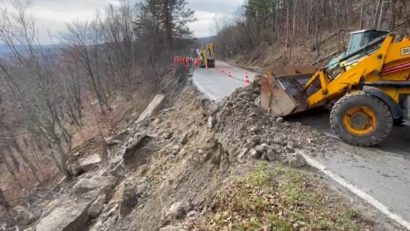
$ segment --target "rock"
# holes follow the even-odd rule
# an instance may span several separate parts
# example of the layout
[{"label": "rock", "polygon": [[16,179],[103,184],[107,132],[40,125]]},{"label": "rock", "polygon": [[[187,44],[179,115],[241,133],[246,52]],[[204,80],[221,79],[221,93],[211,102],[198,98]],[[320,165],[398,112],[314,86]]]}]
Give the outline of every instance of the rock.
[{"label": "rock", "polygon": [[183,145],[185,145],[188,141],[188,133],[185,133],[179,140],[178,142]]},{"label": "rock", "polygon": [[250,140],[252,140],[250,141],[257,144],[260,143],[261,139],[261,136],[259,135],[253,135]]},{"label": "rock", "polygon": [[254,103],[256,106],[260,106],[261,104],[261,97],[259,96],[255,99]]},{"label": "rock", "polygon": [[206,114],[209,116],[214,116],[218,113],[220,106],[218,103],[213,103],[209,105],[207,109]]},{"label": "rock", "polygon": [[162,121],[158,118],[157,118],[151,123],[155,126],[158,126],[161,122]]},{"label": "rock", "polygon": [[69,200],[71,201],[62,201],[57,208],[56,208],[40,221],[36,228],[37,231],[67,231],[86,230],[87,225],[89,218],[87,214],[87,210],[93,200],[83,201],[78,202]]},{"label": "rock", "polygon": [[268,146],[267,144],[263,143],[263,144],[256,146],[255,149],[258,153],[262,154],[267,150]]},{"label": "rock", "polygon": [[59,206],[60,203],[61,205],[61,199],[55,199],[51,201],[44,206],[42,214],[42,217],[44,217],[51,213],[53,210]]},{"label": "rock", "polygon": [[276,144],[282,145],[286,145],[286,141],[282,138],[284,137],[279,136],[275,136],[273,139],[273,142]]},{"label": "rock", "polygon": [[144,141],[145,141],[149,138],[146,133],[140,133],[142,134],[138,134],[130,139],[128,142],[129,143],[126,148],[125,155],[129,152],[133,150],[141,147],[142,145],[143,147]]},{"label": "rock", "polygon": [[295,168],[300,168],[306,166],[306,163],[307,165],[305,158],[299,153],[297,153],[292,155],[288,158],[288,162],[290,165],[291,166]]},{"label": "rock", "polygon": [[118,211],[117,213],[118,208],[118,204],[115,204],[111,207],[107,207],[109,206],[104,207],[102,214],[98,217],[97,221],[87,230],[91,231],[109,231],[114,230],[114,225],[118,218]]},{"label": "rock", "polygon": [[295,149],[296,145],[295,142],[291,141],[290,140],[287,144],[287,147],[291,149]]},{"label": "rock", "polygon": [[284,120],[284,118],[282,117],[278,117],[276,120],[277,123],[282,123]]},{"label": "rock", "polygon": [[197,211],[193,210],[189,212],[188,212],[186,217],[189,218],[193,218],[201,216],[199,215],[201,214]]},{"label": "rock", "polygon": [[102,160],[99,154],[94,154],[92,155],[79,160],[78,162],[81,169],[86,172],[90,170],[95,167],[96,167],[100,164]]},{"label": "rock", "polygon": [[166,139],[170,139],[172,137],[173,133],[171,132],[164,132],[162,135],[163,138]]},{"label": "rock", "polygon": [[249,98],[253,95],[249,92],[247,91],[242,91],[237,97],[242,99],[245,98]]},{"label": "rock", "polygon": [[150,103],[140,115],[136,122],[137,123],[139,123],[143,121],[150,117],[159,110],[160,110],[163,104],[165,97],[164,95],[156,95],[152,101]]},{"label": "rock", "polygon": [[15,224],[23,226],[29,225],[30,224],[36,220],[36,217],[26,208],[22,206],[17,206],[12,209],[12,216],[14,219]]},{"label": "rock", "polygon": [[263,154],[254,149],[250,149],[249,152],[249,154],[252,158],[256,159],[260,159],[260,158],[262,155]]},{"label": "rock", "polygon": [[182,218],[191,210],[192,206],[193,205],[189,202],[185,201],[178,201],[171,205],[171,206],[167,212],[166,214],[166,218],[171,219],[178,219]]},{"label": "rock", "polygon": [[122,178],[125,174],[125,166],[123,161],[120,161],[117,165],[112,168],[110,172],[111,175],[116,177],[118,178]]},{"label": "rock", "polygon": [[69,170],[72,175],[77,176],[82,173],[85,172],[87,172],[101,164],[102,160],[99,154],[94,154],[80,159],[74,163],[69,166]]},{"label": "rock", "polygon": [[85,178],[80,179],[73,187],[73,191],[76,196],[81,196],[81,195],[91,191],[98,191],[98,195],[100,192],[103,193],[107,196],[107,198],[112,194],[113,188],[117,182],[117,178],[113,176],[96,176],[94,177],[89,179]]},{"label": "rock", "polygon": [[171,152],[172,155],[177,155],[180,151],[181,150],[181,146],[179,145],[174,145],[173,147],[172,145]]},{"label": "rock", "polygon": [[288,146],[286,146],[285,149],[286,152],[289,153],[294,153],[295,151],[295,149]]},{"label": "rock", "polygon": [[212,127],[213,129],[216,123],[216,119],[212,116],[209,116],[208,119],[208,123],[207,121],[208,128],[212,129]]},{"label": "rock", "polygon": [[120,215],[123,217],[127,215],[131,212],[132,208],[136,206],[140,197],[142,196],[148,185],[145,177],[141,177],[137,178],[132,177],[125,180],[124,185],[123,191],[122,198],[119,210],[120,210]]},{"label": "rock", "polygon": [[105,194],[101,194],[90,206],[87,211],[87,215],[91,218],[95,218],[100,214],[103,209],[104,205],[106,202],[106,196]]},{"label": "rock", "polygon": [[268,150],[266,154],[266,160],[271,161],[275,161],[277,158],[277,153],[276,155],[275,151],[271,150]]}]

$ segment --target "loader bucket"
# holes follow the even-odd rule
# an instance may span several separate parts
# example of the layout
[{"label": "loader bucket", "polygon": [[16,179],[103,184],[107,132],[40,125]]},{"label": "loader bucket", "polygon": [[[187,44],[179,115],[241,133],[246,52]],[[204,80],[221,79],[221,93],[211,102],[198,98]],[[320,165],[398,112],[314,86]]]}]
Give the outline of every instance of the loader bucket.
[{"label": "loader bucket", "polygon": [[311,78],[316,71],[315,67],[305,66],[290,66],[277,69],[271,69],[266,72],[261,81],[261,107],[276,116],[284,116],[307,110],[308,107],[306,94],[304,93],[303,88],[304,84]]}]

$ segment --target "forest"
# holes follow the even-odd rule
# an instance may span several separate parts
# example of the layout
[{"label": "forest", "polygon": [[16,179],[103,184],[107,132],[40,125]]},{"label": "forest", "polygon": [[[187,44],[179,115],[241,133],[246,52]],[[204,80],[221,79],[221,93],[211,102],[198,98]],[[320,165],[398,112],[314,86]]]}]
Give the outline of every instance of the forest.
[{"label": "forest", "polygon": [[[24,182],[44,182],[54,175],[52,169],[56,169],[67,177],[72,177],[67,162],[73,147],[73,135],[85,127],[84,109],[95,99],[95,106],[93,113],[103,116],[112,111],[109,99],[114,93],[122,95],[128,100],[138,101],[134,93],[149,87],[155,89],[160,83],[165,72],[167,72],[173,51],[188,49],[193,36],[186,24],[195,20],[186,0],[144,0],[134,4],[128,1],[121,1],[120,5],[109,5],[104,12],[97,13],[93,20],[68,24],[65,32],[60,35],[51,37],[53,44],[44,46],[39,40],[38,24],[30,12],[30,2],[17,0],[12,2],[12,8],[2,8],[0,12],[0,43],[3,51],[0,57],[0,161],[5,168],[1,170],[4,177],[9,173],[18,189],[30,189]],[[4,202],[4,197],[0,191],[0,200]]]},{"label": "forest", "polygon": [[293,0],[249,0],[234,19],[224,25],[219,25],[220,29],[216,37],[217,44],[219,48],[219,56],[233,58],[237,54],[249,54],[262,44],[269,45],[278,44],[286,50],[286,55],[292,56],[292,48],[300,44],[309,44],[312,50],[316,52],[316,56],[320,56],[320,42],[331,37],[336,37],[342,47],[350,31],[365,29],[377,29],[401,33],[408,33],[410,29],[409,3],[404,0]]}]

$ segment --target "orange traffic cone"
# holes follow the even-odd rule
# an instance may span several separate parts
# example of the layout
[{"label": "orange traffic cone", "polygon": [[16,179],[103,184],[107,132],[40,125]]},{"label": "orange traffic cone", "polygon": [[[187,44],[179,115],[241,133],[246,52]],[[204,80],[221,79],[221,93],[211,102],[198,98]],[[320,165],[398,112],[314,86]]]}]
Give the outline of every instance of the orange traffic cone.
[{"label": "orange traffic cone", "polygon": [[249,75],[248,77],[248,72],[245,72],[245,78],[244,83],[245,85],[249,85],[250,84]]}]

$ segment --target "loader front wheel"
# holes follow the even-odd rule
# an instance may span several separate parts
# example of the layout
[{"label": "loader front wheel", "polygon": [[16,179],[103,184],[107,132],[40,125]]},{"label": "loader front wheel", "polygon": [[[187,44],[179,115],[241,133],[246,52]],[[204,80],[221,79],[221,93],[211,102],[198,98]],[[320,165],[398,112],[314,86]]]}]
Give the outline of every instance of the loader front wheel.
[{"label": "loader front wheel", "polygon": [[357,93],[348,94],[339,100],[333,107],[330,118],[330,123],[332,128],[341,139],[350,144],[360,146],[373,146],[379,144],[391,131],[393,124],[393,120],[392,115],[387,105],[379,99],[373,96],[368,95],[363,92],[355,92]]}]

